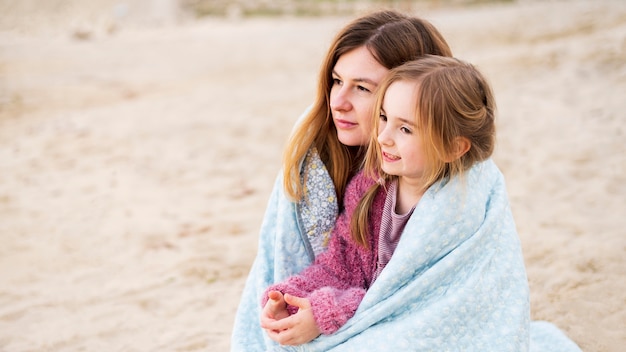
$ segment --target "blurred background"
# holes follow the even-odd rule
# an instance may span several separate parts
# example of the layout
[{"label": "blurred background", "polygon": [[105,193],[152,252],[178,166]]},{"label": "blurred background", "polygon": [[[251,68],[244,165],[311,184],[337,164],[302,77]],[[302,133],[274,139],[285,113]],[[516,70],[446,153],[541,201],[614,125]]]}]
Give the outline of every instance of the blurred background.
[{"label": "blurred background", "polygon": [[474,63],[492,82],[498,105],[498,143],[494,158],[504,174],[528,269],[533,319],[546,319],[556,324],[586,351],[621,352],[626,343],[626,147],[626,2],[617,0],[417,1],[375,1],[45,0],[0,1],[0,351],[228,351],[232,322],[244,281],[255,254],[261,218],[280,165],[281,151],[295,121],[314,98],[319,65],[335,33],[353,17],[380,8],[394,8],[430,20],[443,34],[457,57]]}]

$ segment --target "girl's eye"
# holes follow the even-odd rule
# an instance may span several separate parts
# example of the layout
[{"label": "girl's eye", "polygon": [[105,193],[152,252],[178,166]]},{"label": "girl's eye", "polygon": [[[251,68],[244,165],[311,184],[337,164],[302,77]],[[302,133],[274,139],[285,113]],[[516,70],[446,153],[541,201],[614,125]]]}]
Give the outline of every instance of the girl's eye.
[{"label": "girl's eye", "polygon": [[382,122],[386,122],[387,120],[387,116],[385,114],[381,113],[380,112],[379,117]]},{"label": "girl's eye", "polygon": [[403,126],[403,127],[400,128],[401,131],[406,134],[412,134],[412,131],[408,128]]}]

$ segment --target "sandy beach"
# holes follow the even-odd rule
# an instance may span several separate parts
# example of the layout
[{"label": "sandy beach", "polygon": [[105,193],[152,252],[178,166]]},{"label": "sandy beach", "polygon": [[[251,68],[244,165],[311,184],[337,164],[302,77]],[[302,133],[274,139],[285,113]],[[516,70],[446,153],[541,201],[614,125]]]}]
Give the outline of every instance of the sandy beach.
[{"label": "sandy beach", "polygon": [[[228,351],[232,322],[245,279],[256,252],[258,231],[269,194],[279,169],[282,149],[295,120],[313,100],[319,64],[335,32],[354,16],[293,17],[246,17],[234,12],[227,16],[196,18],[181,10],[174,1],[52,1],[36,7],[37,1],[0,2],[0,351]],[[531,291],[532,318],[554,322],[586,352],[622,352],[626,343],[626,4],[617,0],[587,1],[520,1],[461,7],[427,6],[406,9],[431,21],[446,37],[456,56],[476,64],[492,82],[498,105],[498,144],[494,159],[506,176],[510,199],[524,251]]]}]

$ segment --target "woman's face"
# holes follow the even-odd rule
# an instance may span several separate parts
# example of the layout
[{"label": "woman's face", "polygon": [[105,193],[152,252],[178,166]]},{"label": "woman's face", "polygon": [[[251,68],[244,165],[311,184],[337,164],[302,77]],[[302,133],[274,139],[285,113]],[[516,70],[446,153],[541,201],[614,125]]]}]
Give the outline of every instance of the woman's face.
[{"label": "woman's face", "polygon": [[339,141],[348,146],[362,146],[368,143],[372,126],[371,114],[375,101],[375,91],[383,78],[389,70],[377,62],[366,47],[361,46],[340,56],[332,71],[333,82],[330,94],[330,105],[333,119],[337,132]]}]

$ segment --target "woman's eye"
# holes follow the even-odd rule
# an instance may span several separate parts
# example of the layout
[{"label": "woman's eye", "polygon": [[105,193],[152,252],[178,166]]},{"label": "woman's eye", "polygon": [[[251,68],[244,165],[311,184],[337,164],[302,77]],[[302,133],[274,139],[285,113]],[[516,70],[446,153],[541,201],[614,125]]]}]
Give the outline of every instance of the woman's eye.
[{"label": "woman's eye", "polygon": [[371,92],[368,88],[361,86],[357,86],[357,89],[361,91],[368,92],[368,93]]},{"label": "woman's eye", "polygon": [[386,122],[387,120],[387,116],[381,113],[379,116],[379,117],[382,122]]},{"label": "woman's eye", "polygon": [[333,85],[341,85],[342,81],[341,83],[341,80],[337,78],[334,78],[332,79]]}]

